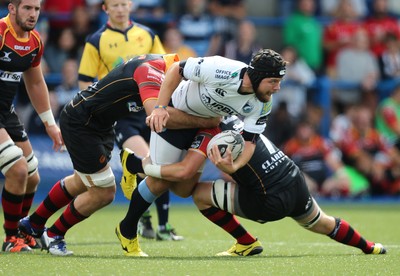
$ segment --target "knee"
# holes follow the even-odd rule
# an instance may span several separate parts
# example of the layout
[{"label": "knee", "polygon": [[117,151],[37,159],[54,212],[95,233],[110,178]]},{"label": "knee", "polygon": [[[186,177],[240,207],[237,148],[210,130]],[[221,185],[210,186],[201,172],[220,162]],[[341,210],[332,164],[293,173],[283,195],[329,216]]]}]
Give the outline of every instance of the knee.
[{"label": "knee", "polygon": [[26,159],[20,159],[12,165],[6,173],[5,178],[10,180],[14,183],[22,184],[26,185],[26,183],[28,176],[28,171],[27,164],[25,160]]},{"label": "knee", "polygon": [[100,190],[100,192],[96,194],[99,201],[99,205],[103,206],[103,207],[108,205],[112,203],[114,201],[115,195],[116,190],[111,188],[96,188]]}]

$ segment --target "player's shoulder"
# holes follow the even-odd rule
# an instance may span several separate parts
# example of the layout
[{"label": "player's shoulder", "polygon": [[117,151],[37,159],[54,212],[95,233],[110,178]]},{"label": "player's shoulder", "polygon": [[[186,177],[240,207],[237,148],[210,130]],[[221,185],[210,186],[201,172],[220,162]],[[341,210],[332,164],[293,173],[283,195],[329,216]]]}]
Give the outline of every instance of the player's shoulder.
[{"label": "player's shoulder", "polygon": [[[153,29],[147,26],[137,22],[133,22],[133,26],[131,27],[139,28],[147,32],[153,37],[157,34],[153,31]],[[130,28],[133,30],[134,30],[134,28]]]}]

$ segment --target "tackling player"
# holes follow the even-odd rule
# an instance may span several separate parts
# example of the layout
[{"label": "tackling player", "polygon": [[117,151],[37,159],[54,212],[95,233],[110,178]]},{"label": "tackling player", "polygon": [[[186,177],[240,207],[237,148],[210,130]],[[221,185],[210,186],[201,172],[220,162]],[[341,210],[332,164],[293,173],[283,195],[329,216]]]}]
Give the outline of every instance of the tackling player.
[{"label": "tackling player", "polygon": [[[33,214],[20,220],[19,227],[21,232],[37,237],[42,237],[43,245],[48,248],[51,254],[64,256],[73,254],[67,249],[64,237],[69,229],[113,201],[116,190],[115,178],[109,163],[114,143],[115,136],[113,128],[116,121],[132,113],[136,113],[144,108],[149,115],[154,108],[160,86],[166,71],[179,58],[174,54],[169,55],[144,55],[131,59],[114,69],[103,78],[86,89],[78,92],[64,108],[60,116],[60,125],[66,146],[74,167],[74,173],[62,179],[55,184]],[[172,108],[167,108],[174,118],[169,123],[168,127],[172,128],[211,127],[218,125],[220,119],[200,118]],[[64,206],[68,206],[50,228],[45,229],[46,222],[52,215]]]},{"label": "tackling player", "polygon": [[[218,253],[217,256],[249,256],[262,253],[263,248],[260,242],[249,233],[245,229],[235,217],[235,215],[260,223],[275,221],[288,217],[292,218],[301,226],[313,232],[326,235],[338,242],[361,249],[366,254],[386,254],[386,249],[379,243],[375,243],[365,239],[346,220],[328,215],[323,212],[309,192],[302,173],[295,163],[264,136],[260,135],[254,153],[246,165],[236,170],[233,166],[232,156],[229,151],[223,159],[216,144],[212,149],[209,158],[216,166],[224,172],[229,173],[233,181],[226,181],[221,179],[211,182],[198,183],[193,190],[192,197],[200,212],[210,221],[220,227],[236,240],[235,244],[228,250]],[[207,146],[212,137],[220,131],[216,128],[199,132],[183,161],[175,164],[161,166],[161,178],[170,181],[178,181],[183,178],[189,178],[199,170],[207,157]],[[221,124],[221,130],[233,129],[238,130],[244,126],[242,122],[233,116]],[[151,164],[150,158],[144,158],[143,163],[144,170]]]},{"label": "tackling player", "polygon": [[0,102],[0,168],[5,178],[5,184],[2,193],[2,205],[4,213],[4,222],[3,226],[6,235],[2,247],[2,251],[12,252],[31,251],[31,247],[37,248],[36,240],[29,236],[21,237],[18,233],[18,220],[27,215],[31,207],[36,190],[40,180],[38,169],[38,161],[34,154],[33,150],[23,125],[16,114],[13,103],[20,82],[23,77],[29,97],[33,106],[40,117],[46,128],[47,133],[53,142],[53,149],[58,151],[63,144],[60,130],[56,124],[50,107],[48,91],[42,72],[40,64],[43,53],[43,45],[38,32],[34,30],[40,13],[41,0],[11,0],[8,5],[9,14],[0,20],[0,91],[1,95]]}]

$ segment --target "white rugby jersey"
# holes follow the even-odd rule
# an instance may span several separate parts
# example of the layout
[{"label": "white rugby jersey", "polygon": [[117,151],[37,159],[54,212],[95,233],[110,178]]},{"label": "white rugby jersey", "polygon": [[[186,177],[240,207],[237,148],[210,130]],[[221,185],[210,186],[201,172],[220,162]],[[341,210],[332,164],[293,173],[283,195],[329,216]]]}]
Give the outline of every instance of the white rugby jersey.
[{"label": "white rugby jersey", "polygon": [[189,58],[184,66],[183,75],[187,80],[180,83],[178,87],[172,95],[172,102],[175,108],[179,109],[193,115],[204,117],[210,117],[234,115],[238,115],[243,118],[244,124],[244,130],[251,133],[262,133],[265,128],[267,115],[271,112],[272,100],[266,103],[259,101],[254,94],[240,94],[239,89],[242,83],[241,72],[248,65],[244,63],[219,56],[213,56],[211,57]]}]

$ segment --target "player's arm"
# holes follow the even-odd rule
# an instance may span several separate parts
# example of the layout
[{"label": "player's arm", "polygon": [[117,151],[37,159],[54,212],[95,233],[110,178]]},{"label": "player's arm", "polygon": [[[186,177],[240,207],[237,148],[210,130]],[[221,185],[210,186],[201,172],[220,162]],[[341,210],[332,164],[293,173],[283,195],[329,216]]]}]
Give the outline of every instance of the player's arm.
[{"label": "player's arm", "polygon": [[[195,116],[187,113],[178,109],[168,106],[166,109],[168,113],[170,118],[166,124],[166,128],[171,129],[176,129],[199,128],[212,128],[217,126],[220,122],[220,117],[212,118],[207,118]],[[147,114],[151,114],[155,109],[156,99],[147,99],[143,104]]]},{"label": "player's arm", "polygon": [[232,174],[245,165],[249,162],[255,150],[256,144],[251,141],[245,141],[245,146],[243,151],[234,162],[230,150],[228,149],[224,158],[221,155],[217,145],[213,146],[208,156],[209,158],[214,164],[218,168],[222,171],[228,174]]},{"label": "player's arm", "polygon": [[[184,159],[180,162],[172,164],[159,166],[160,165],[152,165],[150,157],[146,157],[142,162],[145,174],[151,176],[161,178],[173,182],[178,182],[185,181],[190,179],[197,173],[207,157],[205,155],[197,151],[189,150],[187,154]],[[155,167],[160,167],[155,170],[159,170],[159,174],[154,172]]]},{"label": "player's arm", "polygon": [[171,100],[171,97],[174,91],[178,86],[182,79],[180,72],[179,62],[174,62],[165,74],[165,78],[161,85],[157,101],[154,106],[159,107],[154,109],[146,120],[146,122],[152,131],[161,132],[167,126],[167,122],[169,119],[169,113],[166,108]]},{"label": "player's arm", "polygon": [[48,89],[43,76],[40,65],[32,67],[23,73],[25,83],[28,95],[33,106],[35,110],[39,115],[46,128],[46,131],[53,142],[53,149],[57,151],[63,146],[63,142],[60,131],[55,121],[50,105],[49,95]]}]

